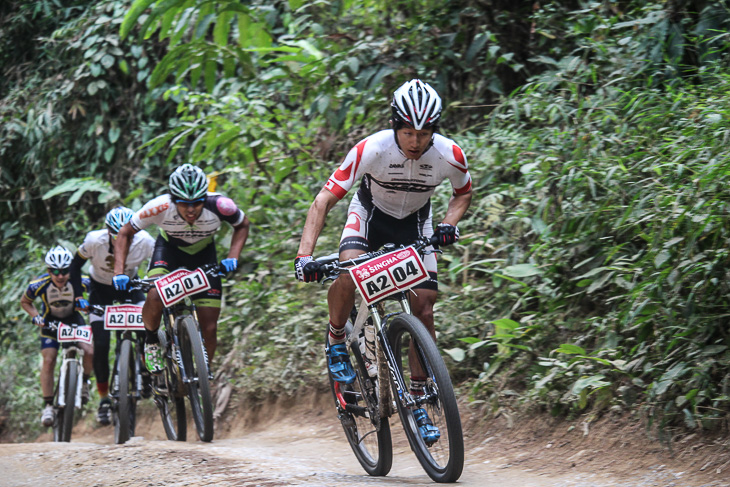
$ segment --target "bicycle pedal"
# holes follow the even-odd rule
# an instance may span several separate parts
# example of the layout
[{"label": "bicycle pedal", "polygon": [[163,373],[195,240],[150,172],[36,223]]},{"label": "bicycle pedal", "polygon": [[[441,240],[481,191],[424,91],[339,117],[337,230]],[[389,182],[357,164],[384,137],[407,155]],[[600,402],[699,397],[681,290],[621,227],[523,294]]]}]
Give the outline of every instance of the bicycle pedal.
[{"label": "bicycle pedal", "polygon": [[167,397],[168,395],[168,389],[165,387],[153,387],[152,389],[152,393],[157,396],[163,397]]}]

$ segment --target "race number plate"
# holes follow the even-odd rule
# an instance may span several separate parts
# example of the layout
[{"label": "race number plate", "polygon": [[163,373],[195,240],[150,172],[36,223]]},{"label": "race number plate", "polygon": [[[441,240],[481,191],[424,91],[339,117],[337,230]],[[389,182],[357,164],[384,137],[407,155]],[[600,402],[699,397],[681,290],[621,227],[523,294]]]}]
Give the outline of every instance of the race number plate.
[{"label": "race number plate", "polygon": [[144,330],[144,325],[142,319],[142,307],[134,305],[120,305],[118,306],[108,306],[105,308],[104,323],[105,330]]},{"label": "race number plate", "polygon": [[368,305],[395,293],[406,290],[429,279],[429,277],[422,260],[413,247],[393,251],[349,269],[350,274],[363,298]]},{"label": "race number plate", "polygon": [[207,290],[211,287],[206,274],[200,268],[192,272],[182,269],[165,276],[155,281],[155,285],[165,307],[168,307],[178,302],[187,296],[199,293]]},{"label": "race number plate", "polygon": [[92,331],[90,326],[73,327],[62,323],[59,325],[57,339],[60,342],[80,342],[90,344],[92,343]]}]

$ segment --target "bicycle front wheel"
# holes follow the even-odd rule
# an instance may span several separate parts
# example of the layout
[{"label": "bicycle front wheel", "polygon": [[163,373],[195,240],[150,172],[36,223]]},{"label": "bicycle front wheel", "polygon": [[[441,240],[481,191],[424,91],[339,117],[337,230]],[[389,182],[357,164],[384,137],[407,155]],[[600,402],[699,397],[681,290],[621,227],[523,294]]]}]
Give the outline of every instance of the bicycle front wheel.
[{"label": "bicycle front wheel", "polygon": [[196,322],[192,316],[184,316],[179,324],[180,349],[185,372],[190,382],[187,385],[192,414],[198,435],[201,441],[210,442],[213,438],[213,410],[208,377],[208,366],[201,336]]},{"label": "bicycle front wheel", "polygon": [[388,418],[380,418],[378,405],[377,378],[370,378],[359,350],[353,347],[350,352],[357,377],[352,384],[343,384],[334,380],[328,370],[330,388],[333,395],[339,418],[348,441],[357,459],[365,471],[372,476],[384,476],[388,474],[392,466],[393,457],[391,432]]},{"label": "bicycle front wheel", "polygon": [[134,433],[136,414],[136,398],[135,394],[136,386],[136,364],[134,358],[133,344],[131,340],[127,339],[122,341],[120,349],[116,372],[117,380],[111,383],[117,384],[118,388],[113,395],[115,399],[116,404],[113,410],[115,430],[115,444],[122,444],[129,440]]},{"label": "bicycle front wheel", "polygon": [[62,410],[62,432],[60,441],[66,442],[70,442],[74,418],[77,383],[79,376],[78,363],[73,360],[68,363],[68,367],[66,371],[65,384],[65,405]]},{"label": "bicycle front wheel", "polygon": [[[457,403],[448,371],[435,343],[425,326],[416,317],[406,314],[399,314],[392,319],[387,333],[395,361],[396,373],[400,374],[407,389],[411,391],[411,374],[422,374],[426,378],[423,393],[413,394],[417,406],[408,407],[393,384],[394,391],[398,410],[408,440],[416,456],[429,477],[437,482],[455,482],[463,471],[464,453],[463,435]],[[424,408],[434,425],[439,429],[440,437],[437,441],[426,443],[422,437],[414,415],[414,410]]]},{"label": "bicycle front wheel", "polygon": [[[166,436],[168,440],[175,441],[185,441],[187,432],[187,424],[184,397],[179,391],[181,385],[177,383],[171,361],[168,357],[166,367],[162,375],[157,377],[153,377],[153,387],[154,401],[159,410]],[[165,387],[162,391],[160,388],[160,383]]]}]

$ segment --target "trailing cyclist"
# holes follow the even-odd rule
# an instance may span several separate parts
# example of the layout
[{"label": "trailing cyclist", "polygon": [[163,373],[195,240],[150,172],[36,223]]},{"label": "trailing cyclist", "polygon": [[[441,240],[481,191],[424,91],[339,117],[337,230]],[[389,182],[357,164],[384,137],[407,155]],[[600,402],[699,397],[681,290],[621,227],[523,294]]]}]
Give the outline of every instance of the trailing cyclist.
[{"label": "trailing cyclist", "polygon": [[[190,269],[217,262],[214,236],[224,221],[234,228],[227,257],[220,262],[228,273],[235,271],[238,265],[238,259],[248,237],[250,221],[231,199],[217,193],[209,193],[207,178],[203,170],[190,164],[182,164],[169,177],[169,193],[159,196],[145,204],[119,231],[115,244],[115,276],[113,280],[115,288],[125,290],[130,279],[123,271],[130,243],[135,234],[153,224],[159,226],[160,234],[156,241],[148,273],[149,277],[167,274],[182,267]],[[211,289],[192,297],[195,304],[208,357],[212,361],[217,345],[217,323],[220,312],[222,293],[222,284],[219,276],[210,277]],[[164,304],[153,287],[149,292],[143,308],[143,319],[146,331],[145,358],[149,372],[158,373],[164,369],[164,362],[157,332]]]},{"label": "trailing cyclist", "polygon": [[[80,285],[82,291],[77,294],[69,281],[69,276],[72,254],[67,248],[56,246],[48,251],[45,257],[47,272],[30,283],[20,300],[20,305],[30,316],[33,324],[41,329],[41,344],[42,363],[40,375],[41,389],[45,405],[41,417],[42,424],[47,427],[53,425],[55,414],[53,406],[54,390],[54,372],[59,346],[56,331],[52,332],[46,325],[52,320],[59,320],[67,324],[85,325],[83,317],[77,310],[88,308],[88,303],[81,293],[88,289],[89,282],[88,278],[82,278]],[[93,366],[93,350],[90,344],[79,343],[80,347],[84,350],[82,396],[84,403],[89,400],[89,380]],[[42,306],[40,312],[33,303],[37,297],[41,299]]]},{"label": "trailing cyclist", "polygon": [[[89,259],[90,289],[88,296],[90,304],[106,306],[129,299],[132,304],[142,305],[145,299],[144,293],[138,290],[129,292],[116,290],[113,285],[115,259],[114,248],[114,241],[121,227],[129,221],[134,213],[130,208],[118,207],[108,212],[105,219],[106,228],[89,232],[78,249],[71,264],[71,282],[77,295],[81,295],[81,268]],[[97,414],[97,421],[103,425],[109,425],[111,421],[111,401],[109,397],[109,356],[111,332],[104,328],[104,316],[90,314],[90,323],[93,332],[94,354],[94,370],[100,402]],[[142,262],[149,260],[156,241],[146,231],[142,231],[134,235],[124,267],[124,274],[130,277],[135,277]]]},{"label": "trailing cyclist", "polygon": [[[433,88],[422,80],[412,79],[396,90],[391,101],[391,128],[371,135],[355,145],[315,198],[308,211],[295,263],[295,278],[305,282],[319,281],[323,277],[320,264],[313,259],[312,255],[329,211],[360,180],[360,185],[350,204],[339,247],[341,261],[348,260],[366,252],[376,250],[385,243],[408,244],[418,237],[436,235],[440,246],[454,244],[459,238],[458,223],[469,207],[472,196],[472,184],[464,152],[455,142],[437,133],[442,107],[441,99]],[[355,377],[345,344],[345,326],[354,302],[355,285],[349,275],[340,275],[328,290],[329,324],[328,345],[326,349],[330,371],[337,381],[351,383]],[[416,287],[416,294],[411,296],[412,313],[421,320],[435,340],[433,309],[437,296],[437,270],[435,253],[423,259],[431,279]],[[443,219],[434,230],[430,198],[439,184],[448,178],[454,190]],[[436,442],[441,435],[422,408],[414,411],[422,437],[428,443]],[[411,394],[422,395],[425,382],[425,372],[412,367]]]}]

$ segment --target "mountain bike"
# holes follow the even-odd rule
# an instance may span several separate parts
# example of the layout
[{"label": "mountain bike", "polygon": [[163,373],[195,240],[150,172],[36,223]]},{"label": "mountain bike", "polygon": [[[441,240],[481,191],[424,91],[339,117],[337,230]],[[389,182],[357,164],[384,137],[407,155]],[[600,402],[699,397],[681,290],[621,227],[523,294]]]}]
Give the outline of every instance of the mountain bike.
[{"label": "mountain bike", "polygon": [[117,332],[114,364],[112,371],[110,394],[111,401],[112,421],[114,425],[114,438],[115,444],[123,444],[135,435],[137,402],[142,398],[149,397],[145,389],[145,376],[146,370],[142,358],[144,343],[142,332],[144,328],[141,312],[142,306],[124,304],[111,306],[90,305],[90,312],[104,317],[104,325],[105,329]]},{"label": "mountain bike", "polygon": [[163,310],[162,325],[157,331],[164,354],[166,365],[163,373],[153,375],[152,382],[153,398],[159,410],[167,438],[174,441],[186,441],[187,427],[184,399],[188,397],[197,433],[201,441],[210,442],[213,437],[213,407],[211,397],[209,380],[211,379],[207,354],[204,347],[195,308],[189,297],[209,289],[210,285],[207,276],[221,273],[222,269],[218,263],[211,263],[191,271],[180,269],[164,276],[142,279],[134,279],[129,282],[131,286],[137,287],[145,292],[155,286],[164,306]]},{"label": "mountain bike", "polygon": [[[386,244],[381,250],[363,254],[353,259],[340,262],[336,254],[316,259],[323,264],[324,280],[334,280],[340,273],[349,272],[362,298],[359,309],[354,309],[346,328],[346,341],[356,374],[356,380],[348,385],[335,381],[330,374],[330,384],[338,414],[348,441],[357,459],[368,474],[375,476],[387,475],[392,465],[392,444],[388,418],[397,411],[410,445],[420,463],[430,478],[437,482],[455,482],[462,474],[464,458],[463,433],[456,399],[448,371],[433,339],[423,323],[411,313],[408,296],[414,286],[429,279],[421,256],[434,251],[426,249],[436,241],[422,237],[409,247]],[[421,435],[413,412],[424,408],[440,433],[440,438],[427,444]],[[426,378],[422,394],[411,393],[411,369],[421,369]],[[387,310],[386,303],[389,299],[399,303],[399,311]]]},{"label": "mountain bike", "polygon": [[62,349],[62,360],[55,392],[54,402],[55,416],[53,427],[53,438],[55,442],[69,442],[71,438],[75,408],[81,409],[84,402],[82,397],[83,377],[83,362],[84,350],[77,344],[81,342],[92,344],[92,334],[91,327],[87,325],[80,326],[74,323],[66,324],[54,319],[45,325],[46,334],[56,333],[57,339]]}]

